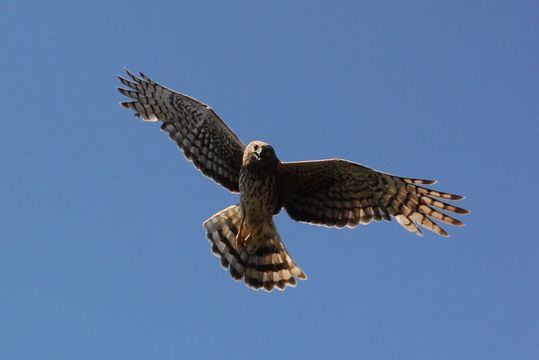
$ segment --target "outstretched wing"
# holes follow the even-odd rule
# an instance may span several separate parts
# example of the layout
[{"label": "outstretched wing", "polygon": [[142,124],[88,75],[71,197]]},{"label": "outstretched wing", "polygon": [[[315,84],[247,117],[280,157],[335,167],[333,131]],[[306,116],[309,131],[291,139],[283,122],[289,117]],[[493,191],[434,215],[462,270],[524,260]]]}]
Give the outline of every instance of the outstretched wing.
[{"label": "outstretched wing", "polygon": [[233,192],[239,192],[239,176],[245,145],[210,107],[195,99],[162,86],[140,72],[140,78],[126,71],[131,80],[122,77],[118,79],[129,89],[117,88],[122,94],[135,100],[121,103],[123,107],[135,111],[135,115],[146,121],[162,121],[161,129],[169,134],[170,138],[176,142],[187,158],[206,175]]},{"label": "outstretched wing", "polygon": [[462,226],[462,222],[437,210],[439,209],[466,215],[469,211],[446,203],[436,199],[462,200],[462,196],[435,191],[418,185],[435,184],[434,180],[427,180],[404,178],[376,171],[358,164],[343,160],[323,160],[315,161],[283,163],[280,169],[279,186],[282,192],[283,206],[293,220],[329,226],[344,227],[354,227],[360,224],[367,224],[374,220],[390,220],[392,216],[409,231],[422,235],[419,225],[442,236],[448,236],[447,232],[430,219],[436,219],[451,225]]}]

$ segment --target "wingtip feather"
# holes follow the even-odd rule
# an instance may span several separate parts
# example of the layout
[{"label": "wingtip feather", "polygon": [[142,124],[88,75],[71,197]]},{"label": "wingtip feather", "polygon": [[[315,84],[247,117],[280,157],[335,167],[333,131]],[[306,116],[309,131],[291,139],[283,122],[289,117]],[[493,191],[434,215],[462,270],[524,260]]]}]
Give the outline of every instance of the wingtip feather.
[{"label": "wingtip feather", "polygon": [[410,184],[411,184],[432,185],[437,183],[439,181],[432,179],[424,179],[408,178],[404,178],[404,181]]},{"label": "wingtip feather", "polygon": [[128,76],[133,80],[137,82],[140,82],[140,80],[137,76],[132,73],[126,68],[125,69],[125,70]]}]

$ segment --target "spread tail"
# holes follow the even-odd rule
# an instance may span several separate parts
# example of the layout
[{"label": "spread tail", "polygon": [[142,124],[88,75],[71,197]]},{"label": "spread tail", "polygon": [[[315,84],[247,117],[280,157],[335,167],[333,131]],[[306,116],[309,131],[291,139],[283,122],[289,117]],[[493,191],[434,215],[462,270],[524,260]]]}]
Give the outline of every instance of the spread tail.
[{"label": "spread tail", "polygon": [[275,287],[283,291],[286,286],[295,287],[298,279],[307,279],[306,275],[290,257],[271,219],[256,227],[257,231],[252,231],[245,247],[239,249],[236,244],[236,238],[241,222],[241,210],[238,204],[224,209],[207,220],[203,224],[207,232],[207,236],[210,241],[213,254],[220,258],[222,266],[226,269],[228,268],[232,277],[237,280],[243,279],[248,286],[255,289],[263,289],[271,292]]}]

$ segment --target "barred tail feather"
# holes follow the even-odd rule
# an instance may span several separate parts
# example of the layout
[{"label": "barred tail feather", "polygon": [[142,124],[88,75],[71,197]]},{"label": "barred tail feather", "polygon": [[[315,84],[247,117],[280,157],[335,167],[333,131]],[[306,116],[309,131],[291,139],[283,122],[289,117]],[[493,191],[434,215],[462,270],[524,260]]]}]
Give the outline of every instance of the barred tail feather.
[{"label": "barred tail feather", "polygon": [[236,248],[236,238],[241,222],[241,213],[239,205],[234,205],[223,210],[205,221],[203,225],[207,232],[207,236],[210,241],[212,253],[221,259],[221,264],[225,269],[229,269],[231,276],[238,281],[243,279],[247,286],[256,289],[263,289],[269,292],[276,288],[283,291],[286,286],[295,287],[298,279],[307,279],[306,275],[291,258],[282,241],[271,218],[260,227],[260,231],[254,232],[248,241],[248,245],[240,249]]}]

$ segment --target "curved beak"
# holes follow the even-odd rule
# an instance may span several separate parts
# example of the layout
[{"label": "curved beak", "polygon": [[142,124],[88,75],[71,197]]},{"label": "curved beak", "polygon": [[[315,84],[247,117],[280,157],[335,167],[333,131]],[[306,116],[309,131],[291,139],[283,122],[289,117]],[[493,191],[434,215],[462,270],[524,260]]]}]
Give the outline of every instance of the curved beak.
[{"label": "curved beak", "polygon": [[258,149],[253,152],[253,153],[257,160],[260,160],[262,151],[262,149],[264,148],[260,147]]}]

